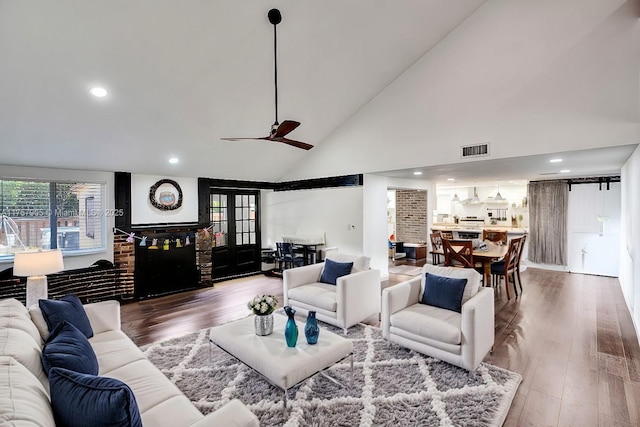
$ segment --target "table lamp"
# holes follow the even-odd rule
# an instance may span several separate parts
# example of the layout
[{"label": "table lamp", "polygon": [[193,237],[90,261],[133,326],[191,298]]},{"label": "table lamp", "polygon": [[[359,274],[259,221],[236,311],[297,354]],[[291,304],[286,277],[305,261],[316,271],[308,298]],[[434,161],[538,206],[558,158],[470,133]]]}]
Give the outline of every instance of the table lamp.
[{"label": "table lamp", "polygon": [[13,272],[14,276],[27,276],[26,291],[26,307],[37,304],[39,299],[47,299],[47,279],[46,274],[58,272],[64,269],[62,253],[60,250],[48,250],[50,251],[27,252],[19,252],[15,253]]}]

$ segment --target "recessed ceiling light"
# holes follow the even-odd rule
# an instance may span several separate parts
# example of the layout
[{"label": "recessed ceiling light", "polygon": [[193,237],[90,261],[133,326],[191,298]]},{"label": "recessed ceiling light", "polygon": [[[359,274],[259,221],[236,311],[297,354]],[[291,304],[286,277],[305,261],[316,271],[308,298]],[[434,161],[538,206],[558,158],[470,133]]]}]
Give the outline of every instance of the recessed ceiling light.
[{"label": "recessed ceiling light", "polygon": [[169,159],[169,163],[174,164],[178,163],[179,161],[179,159],[174,157]]},{"label": "recessed ceiling light", "polygon": [[448,178],[447,181],[455,181],[455,178]]},{"label": "recessed ceiling light", "polygon": [[421,175],[422,175],[422,172],[420,171],[415,171],[414,173],[413,171],[413,175],[418,175],[416,176]]},{"label": "recessed ceiling light", "polygon": [[89,88],[89,92],[93,95],[100,98],[105,97],[107,94],[106,88],[95,86]]},{"label": "recessed ceiling light", "polygon": [[564,169],[559,171],[561,172],[559,173],[568,173],[572,171],[568,169]]},{"label": "recessed ceiling light", "polygon": [[558,163],[563,161],[563,159],[559,158],[555,158],[548,161],[551,163]]}]

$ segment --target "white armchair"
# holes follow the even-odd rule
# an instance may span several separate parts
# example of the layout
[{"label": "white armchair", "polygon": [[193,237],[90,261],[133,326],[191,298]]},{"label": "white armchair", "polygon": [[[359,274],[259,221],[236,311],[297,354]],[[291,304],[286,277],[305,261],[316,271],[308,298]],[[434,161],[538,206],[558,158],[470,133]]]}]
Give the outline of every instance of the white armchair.
[{"label": "white armchair", "polygon": [[301,313],[306,314],[310,311],[316,311],[316,318],[343,329],[346,335],[348,328],[371,317],[376,316],[376,321],[380,311],[380,271],[369,268],[369,257],[357,256],[330,252],[326,257],[337,262],[354,262],[353,266],[350,274],[337,278],[335,285],[320,282],[325,262],[286,270],[283,275],[284,297],[284,305],[291,306]]},{"label": "white armchair", "polygon": [[[474,270],[449,267],[440,267],[427,264],[423,268],[423,273],[419,276],[383,290],[381,322],[383,337],[389,341],[468,370],[475,370],[494,345],[494,289],[489,287],[480,288],[481,275]],[[462,299],[461,313],[420,303],[424,289],[425,276],[427,272],[435,275],[467,279]]]}]

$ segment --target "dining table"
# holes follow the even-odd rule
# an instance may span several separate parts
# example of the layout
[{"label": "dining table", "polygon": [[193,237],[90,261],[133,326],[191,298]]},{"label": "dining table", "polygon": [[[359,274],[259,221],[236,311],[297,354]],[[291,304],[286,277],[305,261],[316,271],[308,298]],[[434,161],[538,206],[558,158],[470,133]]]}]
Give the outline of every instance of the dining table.
[{"label": "dining table", "polygon": [[[503,259],[507,252],[508,245],[497,244],[486,239],[484,242],[486,246],[482,249],[473,249],[473,256],[474,262],[480,262],[482,265],[484,280],[484,286],[491,286],[491,263]],[[441,247],[431,251],[432,255],[440,255],[444,256],[444,252]],[[460,247],[452,246],[456,249],[462,248]]]}]

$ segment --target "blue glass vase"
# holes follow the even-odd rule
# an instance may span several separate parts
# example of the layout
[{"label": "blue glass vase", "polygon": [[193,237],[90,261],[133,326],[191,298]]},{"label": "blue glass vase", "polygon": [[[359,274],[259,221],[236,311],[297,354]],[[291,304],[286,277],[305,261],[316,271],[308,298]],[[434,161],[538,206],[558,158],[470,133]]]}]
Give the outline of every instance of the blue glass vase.
[{"label": "blue glass vase", "polygon": [[286,342],[288,347],[295,347],[297,342],[298,334],[298,329],[295,320],[294,316],[296,312],[293,308],[289,306],[285,306],[284,308],[286,315],[287,313],[288,319],[285,328],[285,336]]},{"label": "blue glass vase", "polygon": [[309,311],[307,319],[305,326],[305,336],[308,344],[312,345],[317,343],[320,331],[316,317],[316,311]]}]

